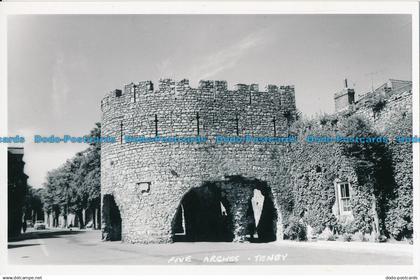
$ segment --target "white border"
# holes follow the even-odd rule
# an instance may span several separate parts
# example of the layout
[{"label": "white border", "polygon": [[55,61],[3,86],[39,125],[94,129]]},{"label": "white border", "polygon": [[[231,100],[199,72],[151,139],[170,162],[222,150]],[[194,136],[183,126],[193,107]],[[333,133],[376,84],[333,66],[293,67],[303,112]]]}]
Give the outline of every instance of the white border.
[{"label": "white border", "polygon": [[[0,3],[1,43],[1,58],[0,127],[0,135],[6,135],[7,126],[7,57],[6,16],[18,14],[179,14],[325,14],[398,14],[412,14],[412,60],[413,70],[412,74],[413,86],[413,129],[414,135],[419,135],[419,35],[419,7],[417,2],[243,2],[136,2],[75,3],[63,2],[59,3],[35,2],[14,3],[8,2]],[[420,252],[418,235],[419,229],[419,145],[414,145],[414,168],[417,172],[413,175],[414,201],[414,265],[410,266],[363,266],[345,265],[317,266],[313,265],[275,266],[154,266],[147,265],[135,266],[74,266],[70,265],[62,266],[13,266],[7,264],[7,251],[6,247],[7,235],[5,231],[7,207],[7,185],[6,158],[6,146],[0,145],[1,162],[0,167],[1,214],[0,218],[1,234],[1,251],[0,255],[1,267],[0,273],[6,273],[10,275],[50,275],[73,274],[97,275],[98,273],[110,275],[121,274],[184,274],[188,273],[225,274],[298,274],[302,275],[325,274],[359,274],[374,276],[380,276],[383,280],[385,275],[398,276],[406,276],[419,275]]]},{"label": "white border", "polygon": [[[7,103],[8,105],[7,96],[7,25],[6,12],[0,5],[0,79],[0,135],[8,135],[7,122]],[[7,260],[7,256],[4,252],[7,248],[7,227],[7,191],[8,193],[7,184],[7,145],[0,145],[0,193],[4,194],[0,198],[0,224],[3,225],[0,234],[0,244],[2,245],[0,255],[0,276],[3,271],[3,265]]]},{"label": "white border", "polygon": [[[412,69],[413,91],[413,135],[420,136],[420,118],[419,77],[419,53],[420,49],[419,40],[419,19],[420,3],[416,3],[418,7],[412,15]],[[419,162],[420,150],[420,144],[413,145],[413,214],[414,236],[413,236],[415,252],[414,256],[414,263],[417,264],[417,271],[420,271],[420,238],[419,234],[420,224],[420,215],[419,217],[420,210],[419,206],[420,198],[419,194],[420,178],[420,166]]]}]

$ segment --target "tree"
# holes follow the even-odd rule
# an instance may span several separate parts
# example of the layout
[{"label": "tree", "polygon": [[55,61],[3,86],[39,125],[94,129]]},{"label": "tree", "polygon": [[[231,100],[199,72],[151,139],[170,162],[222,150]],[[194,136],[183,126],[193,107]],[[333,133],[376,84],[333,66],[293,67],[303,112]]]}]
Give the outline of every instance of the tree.
[{"label": "tree", "polygon": [[[85,192],[87,199],[87,208],[91,211],[95,228],[99,227],[98,217],[100,212],[100,199],[101,195],[100,190],[100,181],[101,175],[100,166],[101,158],[100,160],[101,143],[95,142],[89,145],[91,146],[86,150],[81,166],[81,169],[85,171],[81,185]],[[96,127],[91,130],[88,136],[94,138],[101,136],[101,124],[96,122]]]},{"label": "tree", "polygon": [[25,220],[30,220],[34,223],[38,220],[42,220],[43,218],[43,205],[44,207],[43,197],[44,189],[40,188],[36,189],[30,186],[28,186],[27,194],[26,195],[25,199],[24,212]]},{"label": "tree", "polygon": [[[95,228],[98,227],[96,220],[100,206],[100,142],[95,142],[90,144],[86,150],[78,153],[57,169],[53,170],[48,173],[45,185],[45,192],[44,196],[45,206],[45,210],[49,213],[53,213],[54,219],[54,226],[58,226],[58,218],[59,214],[63,215],[65,219],[65,224],[67,227],[67,217],[69,213],[75,213],[78,219],[80,228],[84,227],[86,222],[83,214],[85,210],[90,210],[92,214]],[[95,138],[100,137],[100,123],[96,123],[96,126],[90,132],[89,137]]]}]

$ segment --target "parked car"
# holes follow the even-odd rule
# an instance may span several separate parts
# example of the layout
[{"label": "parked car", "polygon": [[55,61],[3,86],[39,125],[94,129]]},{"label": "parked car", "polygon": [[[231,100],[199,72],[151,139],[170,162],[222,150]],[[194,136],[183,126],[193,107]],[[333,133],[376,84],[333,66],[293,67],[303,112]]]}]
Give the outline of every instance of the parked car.
[{"label": "parked car", "polygon": [[37,221],[36,222],[34,225],[34,229],[37,230],[42,230],[46,229],[46,227],[43,221],[41,220]]},{"label": "parked car", "polygon": [[34,225],[32,221],[33,220],[28,220],[26,221],[27,227],[33,227]]}]

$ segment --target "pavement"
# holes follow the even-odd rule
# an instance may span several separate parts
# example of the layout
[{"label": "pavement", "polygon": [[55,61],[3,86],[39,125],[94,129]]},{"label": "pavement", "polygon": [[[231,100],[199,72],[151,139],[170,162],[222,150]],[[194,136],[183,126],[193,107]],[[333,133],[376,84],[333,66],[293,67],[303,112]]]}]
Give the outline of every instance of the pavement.
[{"label": "pavement", "polygon": [[166,244],[127,244],[119,241],[111,242],[104,242],[100,241],[101,233],[97,230],[68,230],[49,229],[45,230],[27,232],[20,238],[8,242],[8,259],[10,265],[151,265],[161,265],[165,264],[174,265],[230,265],[234,264],[247,265],[413,265],[413,246],[408,244],[370,243],[364,242],[344,242],[334,241],[304,242],[282,241],[267,243],[255,243],[193,242]]}]

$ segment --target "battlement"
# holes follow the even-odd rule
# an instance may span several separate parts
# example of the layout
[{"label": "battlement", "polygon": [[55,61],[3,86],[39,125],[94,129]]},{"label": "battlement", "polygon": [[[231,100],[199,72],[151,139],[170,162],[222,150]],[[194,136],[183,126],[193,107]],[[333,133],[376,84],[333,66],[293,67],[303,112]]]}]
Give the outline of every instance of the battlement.
[{"label": "battlement", "polygon": [[245,84],[239,83],[233,86],[233,90],[229,90],[227,81],[221,80],[200,80],[197,88],[191,88],[188,78],[178,81],[171,79],[160,79],[157,84],[157,88],[155,88],[154,83],[149,80],[136,83],[131,83],[124,85],[123,89],[117,89],[113,90],[105,96],[101,102],[101,107],[102,111],[106,111],[112,106],[125,103],[135,103],[140,102],[144,97],[148,96],[148,103],[152,95],[157,99],[161,98],[157,95],[175,95],[175,96],[192,94],[205,99],[204,93],[210,93],[213,99],[224,98],[228,95],[240,94],[244,96],[248,96],[249,100],[258,102],[258,99],[267,99],[266,93],[270,94],[279,95],[280,103],[285,102],[285,104],[294,105],[295,100],[294,95],[294,85],[281,86],[270,84],[264,87],[264,91],[260,91],[259,84]]},{"label": "battlement", "polygon": [[115,89],[105,96],[101,103],[102,119],[105,131],[121,131],[121,126],[125,132],[151,136],[156,135],[243,135],[247,134],[264,136],[283,135],[288,132],[287,128],[296,115],[295,96],[294,86],[267,85],[262,92],[258,84],[235,84],[232,90],[228,89],[228,82],[221,80],[200,80],[197,89],[190,86],[189,80],[185,79],[178,81],[171,79],[159,79],[157,89],[151,81],[145,81],[127,84],[122,89]]},{"label": "battlement", "polygon": [[[116,89],[111,91],[111,95],[118,95],[119,98],[121,93],[127,94],[135,92],[154,93],[155,91],[153,82],[148,80],[149,81],[141,81],[136,84],[132,82],[124,86],[124,90]],[[174,80],[165,78],[167,79],[160,79],[158,82],[158,88],[155,92],[165,92],[171,89],[175,89],[183,90],[192,89],[189,84],[189,79],[183,79],[179,81]],[[221,80],[200,80],[197,90],[208,90],[212,89],[221,90],[228,90],[228,86],[227,81]],[[233,86],[233,91],[250,91],[259,92],[259,84],[246,84],[238,83]],[[265,87],[263,92],[270,92],[275,93],[280,91],[278,90],[289,90],[294,89],[294,85],[279,86],[270,84]]]}]

